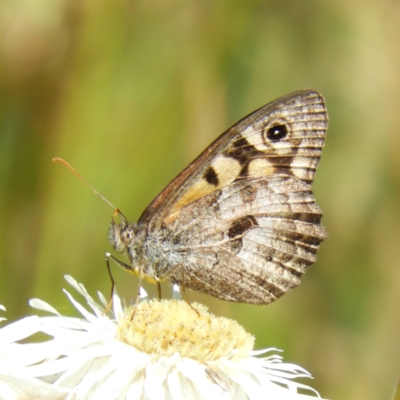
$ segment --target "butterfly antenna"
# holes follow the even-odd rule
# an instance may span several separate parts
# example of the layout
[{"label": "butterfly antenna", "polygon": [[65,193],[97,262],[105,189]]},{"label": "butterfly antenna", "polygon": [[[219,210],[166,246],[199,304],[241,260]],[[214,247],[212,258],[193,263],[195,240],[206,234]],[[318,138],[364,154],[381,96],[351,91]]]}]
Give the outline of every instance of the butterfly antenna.
[{"label": "butterfly antenna", "polygon": [[55,157],[51,160],[54,162],[58,162],[62,164],[68,168],[71,171],[85,184],[98,196],[106,203],[112,207],[115,211],[114,210],[114,215],[119,214],[125,221],[126,219],[124,215],[123,215],[121,211],[117,208],[109,201],[102,195],[79,173],[66,161],[64,159],[57,157]]}]

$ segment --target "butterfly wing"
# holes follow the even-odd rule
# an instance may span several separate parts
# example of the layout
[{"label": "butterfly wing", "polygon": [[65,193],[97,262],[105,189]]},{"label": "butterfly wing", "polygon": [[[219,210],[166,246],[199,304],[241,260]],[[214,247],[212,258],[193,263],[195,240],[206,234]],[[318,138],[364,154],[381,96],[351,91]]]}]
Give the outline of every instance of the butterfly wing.
[{"label": "butterfly wing", "polygon": [[328,120],[324,99],[318,92],[311,90],[303,90],[289,94],[266,105],[239,121],[218,138],[194,161],[172,181],[154,200],[146,209],[140,218],[139,223],[148,224],[150,230],[159,229],[164,218],[202,197],[231,183],[237,179],[257,177],[268,177],[278,174],[290,175],[310,183],[312,182],[320,157],[325,138]]},{"label": "butterfly wing", "polygon": [[166,218],[164,222],[170,241],[166,274],[170,280],[186,287],[226,300],[260,304],[270,303],[300,284],[301,275],[306,271],[307,267],[316,261],[316,252],[320,243],[326,235],[320,221],[322,214],[315,201],[309,184],[296,178],[284,175],[267,178],[262,177],[238,180],[186,206],[181,212]]},{"label": "butterfly wing", "polygon": [[301,276],[309,265],[315,262],[315,255],[319,244],[326,235],[320,223],[321,212],[315,202],[310,185],[320,158],[326,132],[328,119],[323,97],[315,91],[305,90],[287,95],[261,108],[240,121],[224,133],[160,193],[145,211],[138,222],[148,227],[148,243],[163,244],[152,247],[152,258],[159,260],[157,275],[199,291],[207,293],[222,299],[259,304],[269,303],[299,284]]}]

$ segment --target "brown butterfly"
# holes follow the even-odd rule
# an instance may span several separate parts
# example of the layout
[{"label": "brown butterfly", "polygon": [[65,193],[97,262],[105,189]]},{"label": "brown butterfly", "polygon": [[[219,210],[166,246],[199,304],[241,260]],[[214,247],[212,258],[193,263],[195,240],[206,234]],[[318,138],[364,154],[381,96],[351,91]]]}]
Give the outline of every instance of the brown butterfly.
[{"label": "brown butterfly", "polygon": [[239,121],[219,137],[163,190],[145,210],[137,223],[130,223],[122,216],[122,223],[111,222],[109,240],[115,250],[128,256],[128,265],[107,254],[128,271],[153,279],[158,283],[164,280],[229,301],[263,304],[270,303],[300,284],[300,278],[309,266],[316,261],[316,253],[326,234],[320,222],[322,214],[315,201],[311,186],[325,140],[328,118],[323,96],[312,90],[302,90],[284,96],[266,105]]}]

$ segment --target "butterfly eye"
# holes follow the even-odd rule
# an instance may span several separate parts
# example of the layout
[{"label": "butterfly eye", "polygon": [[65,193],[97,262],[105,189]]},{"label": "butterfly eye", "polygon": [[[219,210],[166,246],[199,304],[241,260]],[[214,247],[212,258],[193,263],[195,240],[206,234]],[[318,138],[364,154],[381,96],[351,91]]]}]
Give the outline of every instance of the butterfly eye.
[{"label": "butterfly eye", "polygon": [[121,236],[120,234],[121,239],[124,244],[128,245],[132,242],[134,235],[134,233],[131,227],[125,227],[121,232]]},{"label": "butterfly eye", "polygon": [[287,136],[288,132],[286,125],[280,124],[279,125],[275,125],[271,127],[267,130],[267,138],[272,141],[277,141],[282,139]]}]

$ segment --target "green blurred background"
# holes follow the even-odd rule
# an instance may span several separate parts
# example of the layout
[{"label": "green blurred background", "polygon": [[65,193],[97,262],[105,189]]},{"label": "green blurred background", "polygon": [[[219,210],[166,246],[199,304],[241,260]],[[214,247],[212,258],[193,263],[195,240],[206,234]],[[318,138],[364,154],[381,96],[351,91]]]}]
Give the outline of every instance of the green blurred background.
[{"label": "green blurred background", "polygon": [[[304,88],[315,88],[325,95],[331,120],[326,146],[313,188],[324,213],[323,221],[330,235],[319,251],[318,262],[307,273],[300,288],[270,306],[237,305],[189,292],[189,298],[206,303],[214,314],[236,318],[256,339],[256,348],[275,347],[285,349],[284,358],[308,369],[316,379],[311,384],[327,399],[388,400],[398,378],[400,347],[400,195],[400,2],[392,0],[327,0],[222,1],[198,0],[102,0],[2,0],[0,10],[0,304],[6,305],[9,322],[35,312],[26,303],[34,296],[47,301],[67,315],[76,315],[61,289],[67,286],[62,275],[71,274],[95,296],[96,289],[108,295],[110,287],[103,254],[111,249],[106,238],[112,210],[63,167],[50,162],[53,156],[65,157],[104,195],[133,221],[165,185],[226,128],[255,109],[288,92]],[[137,279],[114,267],[119,292],[128,300],[135,294]],[[153,294],[154,286],[145,286]]]}]

